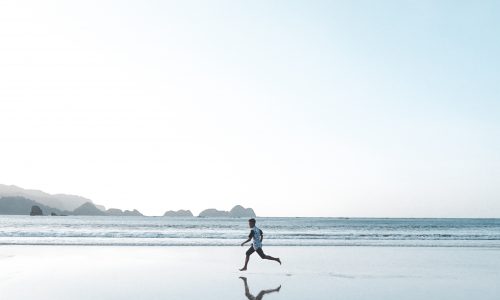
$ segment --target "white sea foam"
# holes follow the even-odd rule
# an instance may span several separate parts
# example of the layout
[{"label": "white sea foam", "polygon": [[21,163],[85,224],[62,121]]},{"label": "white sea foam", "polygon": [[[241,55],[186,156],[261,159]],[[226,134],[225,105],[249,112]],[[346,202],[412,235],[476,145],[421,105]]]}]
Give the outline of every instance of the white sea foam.
[{"label": "white sea foam", "polygon": [[[0,216],[0,244],[91,245],[205,246],[228,246],[237,245],[249,234],[245,219],[165,218],[155,217],[58,217]],[[348,219],[326,218],[259,218],[259,225],[264,231],[264,245],[269,246],[388,246],[447,247],[500,247],[500,219]]]}]

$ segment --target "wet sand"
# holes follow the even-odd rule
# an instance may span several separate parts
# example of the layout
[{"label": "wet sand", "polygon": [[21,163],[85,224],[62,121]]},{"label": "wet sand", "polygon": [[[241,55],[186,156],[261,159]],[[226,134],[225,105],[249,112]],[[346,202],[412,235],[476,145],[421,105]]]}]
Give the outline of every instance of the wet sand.
[{"label": "wet sand", "polygon": [[140,247],[92,246],[0,246],[0,290],[2,299],[231,299],[299,299],[470,299],[477,296],[483,299],[498,299],[500,295],[500,249],[476,248],[352,247],[271,247],[265,248],[266,253],[283,258],[283,266],[274,262],[261,260],[255,253],[252,257],[247,272],[239,272],[238,268],[242,267],[246,247]]}]

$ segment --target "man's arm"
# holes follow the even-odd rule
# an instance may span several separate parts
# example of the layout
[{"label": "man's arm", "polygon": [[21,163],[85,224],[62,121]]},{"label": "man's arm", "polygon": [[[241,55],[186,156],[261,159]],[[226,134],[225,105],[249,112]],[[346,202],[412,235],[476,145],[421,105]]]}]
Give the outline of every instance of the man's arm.
[{"label": "man's arm", "polygon": [[252,237],[252,230],[249,235],[247,240],[240,245],[243,246],[247,243],[251,241]]},{"label": "man's arm", "polygon": [[263,234],[262,230],[260,230],[260,235],[261,239],[260,239],[262,243],[263,238]]},{"label": "man's arm", "polygon": [[240,245],[243,246],[247,243],[251,241],[251,238],[249,238]]}]

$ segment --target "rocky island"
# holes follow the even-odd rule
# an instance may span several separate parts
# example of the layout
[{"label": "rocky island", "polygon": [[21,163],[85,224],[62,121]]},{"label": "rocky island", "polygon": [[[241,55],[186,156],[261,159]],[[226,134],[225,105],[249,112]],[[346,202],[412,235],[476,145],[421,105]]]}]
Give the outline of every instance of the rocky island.
[{"label": "rocky island", "polygon": [[170,210],[166,212],[165,212],[163,216],[166,217],[193,217],[193,215],[191,211],[189,210],[180,210],[176,211]]},{"label": "rocky island", "polygon": [[[245,208],[240,205],[236,205],[229,211],[219,210],[211,208],[203,210],[197,217],[206,218],[253,218],[257,216],[252,208]],[[170,210],[164,213],[163,217],[194,217],[193,213],[189,210],[180,210],[176,211]]]},{"label": "rocky island", "polygon": [[199,214],[199,217],[219,217],[240,218],[245,218],[243,217],[253,218],[257,216],[252,208],[245,208],[241,205],[237,205],[234,207],[229,211],[223,211],[215,209],[207,209],[203,211]]}]

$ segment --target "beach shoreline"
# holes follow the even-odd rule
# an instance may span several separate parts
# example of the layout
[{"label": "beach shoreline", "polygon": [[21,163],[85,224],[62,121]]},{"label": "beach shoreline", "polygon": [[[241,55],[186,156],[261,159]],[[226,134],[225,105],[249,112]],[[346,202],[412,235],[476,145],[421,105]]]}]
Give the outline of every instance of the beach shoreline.
[{"label": "beach shoreline", "polygon": [[500,294],[500,289],[496,283],[500,281],[500,248],[359,247],[264,247],[265,253],[283,258],[283,266],[271,261],[263,261],[256,255],[252,256],[247,273],[237,271],[243,263],[245,247],[224,247],[208,246],[184,247],[180,246],[158,247],[129,246],[35,246],[0,245],[0,264],[2,268],[0,287],[4,299],[59,299],[63,298],[84,299],[246,299],[244,280],[238,277],[246,277],[250,291],[255,295],[264,290],[278,290],[264,297],[271,299],[302,299],[313,296],[317,299],[423,299],[469,299],[476,296],[485,299],[497,299]]}]

